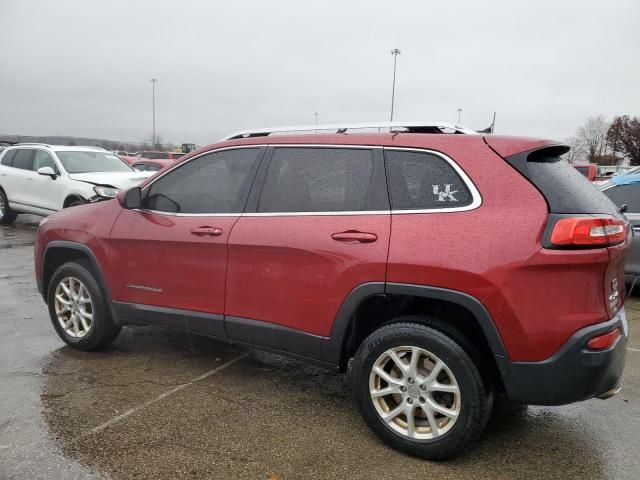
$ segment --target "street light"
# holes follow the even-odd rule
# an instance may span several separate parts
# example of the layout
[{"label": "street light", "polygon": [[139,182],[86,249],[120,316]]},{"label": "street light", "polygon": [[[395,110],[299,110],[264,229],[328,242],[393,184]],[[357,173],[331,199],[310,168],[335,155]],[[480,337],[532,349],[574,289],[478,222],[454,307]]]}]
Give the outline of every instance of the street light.
[{"label": "street light", "polygon": [[393,81],[392,88],[391,111],[390,117],[390,121],[393,121],[394,108],[395,92],[396,74],[397,56],[402,52],[398,49],[396,48],[391,51],[391,55],[395,56],[394,57]]},{"label": "street light", "polygon": [[155,86],[158,81],[156,78],[152,78],[150,81],[152,84],[152,97],[153,125],[152,142],[154,147],[152,148],[155,148],[156,140],[156,132],[155,111]]},{"label": "street light", "polygon": [[317,112],[314,113],[315,119],[315,125],[318,125],[318,119],[319,113]]},{"label": "street light", "polygon": [[458,116],[458,124],[461,124],[462,120],[462,116],[463,112],[462,108],[458,108],[457,110]]}]

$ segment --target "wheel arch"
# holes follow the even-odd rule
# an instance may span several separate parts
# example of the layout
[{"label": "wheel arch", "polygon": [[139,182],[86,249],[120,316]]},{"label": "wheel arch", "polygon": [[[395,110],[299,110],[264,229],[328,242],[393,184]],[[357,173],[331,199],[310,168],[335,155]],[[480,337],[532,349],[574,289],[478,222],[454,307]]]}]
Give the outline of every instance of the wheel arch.
[{"label": "wheel arch", "polygon": [[[338,365],[342,369],[346,368],[346,364],[363,338],[357,331],[362,330],[367,335],[384,323],[388,323],[391,318],[382,318],[372,325],[358,323],[358,314],[364,309],[377,313],[385,310],[390,302],[404,302],[421,301],[421,305],[442,305],[468,312],[468,317],[484,338],[491,354],[499,366],[508,356],[500,334],[490,314],[481,302],[471,295],[459,291],[437,287],[397,283],[372,282],[358,286],[349,294],[341,306],[335,319],[331,334],[323,348],[323,360]],[[439,319],[447,324],[446,319]],[[402,311],[401,316],[408,313]],[[409,312],[414,314],[419,312]]]},{"label": "wheel arch", "polygon": [[63,208],[67,208],[73,201],[78,200],[82,200],[80,201],[85,202],[87,201],[81,194],[75,193],[69,193],[65,198],[63,202]]},{"label": "wheel arch", "polygon": [[111,297],[103,272],[95,255],[91,249],[86,245],[77,242],[56,240],[48,243],[45,248],[42,255],[42,269],[41,278],[38,279],[39,287],[44,300],[47,302],[47,294],[50,281],[56,269],[65,263],[75,260],[84,260],[88,262],[105,297],[106,302],[113,318],[115,322],[118,322]]}]

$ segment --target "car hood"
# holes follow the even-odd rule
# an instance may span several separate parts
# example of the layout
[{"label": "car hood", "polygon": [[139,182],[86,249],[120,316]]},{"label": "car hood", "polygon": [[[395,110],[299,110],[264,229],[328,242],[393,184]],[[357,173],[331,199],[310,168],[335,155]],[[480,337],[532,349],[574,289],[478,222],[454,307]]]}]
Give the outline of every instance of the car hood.
[{"label": "car hood", "polygon": [[135,171],[130,172],[102,172],[80,173],[69,174],[69,178],[97,185],[106,185],[115,187],[119,189],[127,189],[136,186],[155,172]]}]

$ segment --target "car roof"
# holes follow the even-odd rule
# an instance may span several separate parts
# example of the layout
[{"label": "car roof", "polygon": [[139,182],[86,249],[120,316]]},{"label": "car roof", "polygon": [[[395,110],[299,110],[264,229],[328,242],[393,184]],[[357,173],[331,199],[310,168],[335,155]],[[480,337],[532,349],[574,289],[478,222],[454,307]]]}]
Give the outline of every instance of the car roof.
[{"label": "car roof", "polygon": [[104,152],[108,152],[104,149],[99,147],[89,146],[73,146],[57,145],[53,145],[38,143],[25,143],[21,144],[17,144],[8,148],[39,148],[48,149],[54,151],[87,151]]},{"label": "car roof", "polygon": [[189,154],[189,158],[200,153],[219,148],[248,145],[294,145],[301,144],[305,145],[358,146],[374,146],[431,149],[438,150],[454,145],[476,147],[486,144],[500,155],[504,157],[518,153],[547,146],[563,145],[562,142],[546,139],[513,136],[493,135],[471,135],[447,133],[352,133],[306,134],[292,135],[274,135],[226,140],[203,147]]}]

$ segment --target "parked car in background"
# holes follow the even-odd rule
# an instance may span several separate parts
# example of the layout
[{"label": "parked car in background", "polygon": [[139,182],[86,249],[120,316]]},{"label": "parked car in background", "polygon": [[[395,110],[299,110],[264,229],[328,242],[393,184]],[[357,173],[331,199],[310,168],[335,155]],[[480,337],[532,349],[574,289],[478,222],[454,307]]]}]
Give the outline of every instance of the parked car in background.
[{"label": "parked car in background", "polygon": [[[495,393],[502,392],[515,401],[540,405],[562,405],[595,397],[607,398],[619,392],[629,330],[624,311],[624,261],[630,241],[629,223],[615,205],[561,157],[569,148],[552,141],[483,135],[453,124],[426,122],[334,126],[331,134],[299,134],[305,127],[238,132],[153,176],[146,184],[118,194],[118,200],[87,205],[76,212],[59,212],[39,228],[36,243],[36,279],[57,334],[70,346],[89,351],[108,345],[128,322],[157,324],[284,353],[344,371],[352,361],[353,394],[363,418],[374,433],[394,448],[429,459],[447,459],[460,453],[481,436],[491,412]],[[357,133],[364,128],[391,129],[390,133]]]},{"label": "parked car in background", "polygon": [[138,157],[134,155],[118,155],[120,159],[121,159],[127,163],[127,164],[131,165],[139,160],[139,157]]},{"label": "parked car in background", "polygon": [[137,160],[133,163],[131,165],[134,170],[140,171],[155,172],[172,165],[175,163],[173,160],[167,160],[157,159],[153,160],[145,159],[135,159]]},{"label": "parked car in background", "polygon": [[630,170],[630,173],[613,176],[607,183],[599,186],[602,192],[607,196],[619,207],[624,210],[624,214],[629,220],[631,224],[633,232],[633,238],[626,261],[625,268],[626,275],[635,277],[640,275],[640,174],[638,168]]},{"label": "parked car in background", "polygon": [[20,213],[28,213],[40,215],[48,215],[63,208],[115,197],[119,191],[136,185],[149,176],[148,173],[135,171],[115,155],[101,148],[73,146],[55,146],[43,144],[18,144],[3,151],[0,155],[0,223],[12,223]]},{"label": "parked car in background", "polygon": [[138,157],[143,159],[154,160],[158,159],[163,160],[176,160],[180,158],[185,155],[185,153],[179,152],[173,152],[151,151],[144,151],[142,152],[138,152],[137,155]]},{"label": "parked car in background", "polygon": [[590,164],[579,164],[577,163],[573,165],[575,168],[577,170],[589,180],[594,181],[598,175],[598,165],[589,163]]}]

